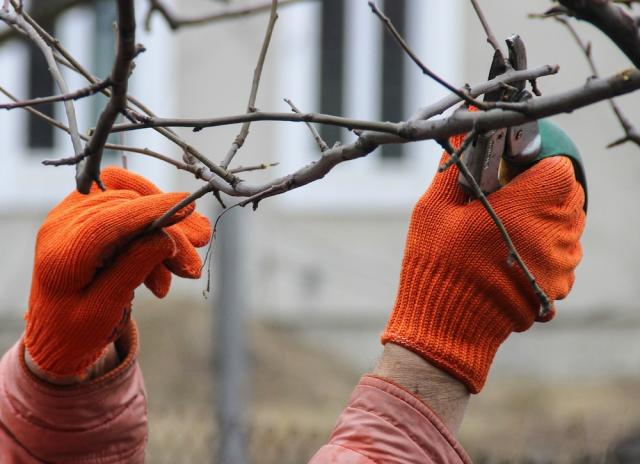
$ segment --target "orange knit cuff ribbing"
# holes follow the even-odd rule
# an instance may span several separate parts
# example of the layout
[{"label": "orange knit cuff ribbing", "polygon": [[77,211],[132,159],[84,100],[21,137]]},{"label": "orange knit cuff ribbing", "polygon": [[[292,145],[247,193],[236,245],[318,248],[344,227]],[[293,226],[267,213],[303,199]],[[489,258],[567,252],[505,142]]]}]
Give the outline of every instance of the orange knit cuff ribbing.
[{"label": "orange knit cuff ribbing", "polygon": [[24,337],[20,343],[20,350],[21,354],[20,361],[21,367],[25,374],[35,382],[44,385],[48,388],[61,389],[68,391],[75,389],[80,389],[84,391],[93,390],[111,382],[120,377],[130,370],[136,361],[139,350],[139,338],[137,325],[133,319],[130,319],[126,327],[120,336],[114,343],[118,354],[121,360],[117,367],[96,378],[74,385],[59,386],[46,382],[35,375],[31,371],[27,366],[25,360],[25,348]]}]

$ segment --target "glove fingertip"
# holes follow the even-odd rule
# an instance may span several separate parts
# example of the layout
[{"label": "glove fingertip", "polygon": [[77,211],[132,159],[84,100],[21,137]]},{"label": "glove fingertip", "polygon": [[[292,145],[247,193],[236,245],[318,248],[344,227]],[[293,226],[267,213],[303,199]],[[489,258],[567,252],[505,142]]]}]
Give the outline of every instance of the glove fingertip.
[{"label": "glove fingertip", "polygon": [[209,219],[196,211],[195,210],[192,214],[178,225],[184,234],[185,234],[192,245],[197,248],[207,245],[211,239],[212,229]]},{"label": "glove fingertip", "polygon": [[171,272],[162,264],[158,264],[151,272],[144,281],[145,286],[158,298],[164,298],[168,293],[170,288],[172,277]]}]

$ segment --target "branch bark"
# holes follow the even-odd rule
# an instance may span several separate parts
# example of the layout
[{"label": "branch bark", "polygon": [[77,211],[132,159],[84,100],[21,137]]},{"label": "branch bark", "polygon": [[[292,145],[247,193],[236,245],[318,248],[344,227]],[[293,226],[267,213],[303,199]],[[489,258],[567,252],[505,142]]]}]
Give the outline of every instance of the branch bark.
[{"label": "branch bark", "polygon": [[[255,106],[256,99],[263,68],[275,24],[278,18],[277,10],[278,6],[278,0],[272,0],[270,12],[270,16],[259,56],[254,72],[249,99],[247,106],[246,112],[251,113],[256,111]],[[227,168],[233,159],[237,152],[243,145],[249,132],[251,121],[245,121],[242,126],[240,132],[236,137],[225,157],[220,165],[223,169]]]},{"label": "branch bark", "polygon": [[[49,45],[60,54],[59,61],[81,75],[89,82],[93,84],[100,82],[98,78],[94,76],[85,68],[63,47],[61,43],[38,25],[36,21],[25,12],[22,13],[24,18],[42,37]],[[171,130],[167,128],[160,127],[154,130],[178,146],[184,151],[193,156],[211,171],[229,183],[237,182],[238,180],[234,175],[221,168],[210,160],[202,153]],[[139,100],[133,97],[128,95],[126,100],[146,115],[152,117],[156,116],[151,110]],[[132,117],[138,114],[128,105],[124,115],[132,122],[141,119]],[[104,89],[100,92],[110,98],[111,93],[110,89]],[[15,9],[19,6],[17,0],[10,0]]]},{"label": "branch bark", "polygon": [[464,100],[468,103],[482,109],[486,109],[483,102],[477,101],[468,95],[467,91],[456,88],[445,80],[429,69],[418,57],[409,46],[404,39],[399,33],[388,17],[379,9],[375,2],[369,0],[368,4],[373,12],[383,23],[396,42],[400,46],[416,65],[420,68],[423,73],[428,76],[460,98]]},{"label": "branch bark", "polygon": [[[189,26],[198,26],[205,25],[228,19],[238,18],[271,10],[271,1],[264,2],[253,5],[238,7],[229,7],[213,13],[200,16],[190,17],[180,17],[171,12],[167,6],[163,4],[161,0],[149,0],[150,6],[145,18],[145,29],[150,30],[150,22],[152,14],[156,11],[163,17],[171,29],[174,30]],[[284,6],[299,2],[301,0],[280,0],[280,6]]]},{"label": "branch bark", "polygon": [[[314,126],[310,122],[306,122],[306,126],[307,126],[320,150],[322,152],[326,151],[329,147],[326,142],[322,138]],[[294,103],[290,99],[286,98],[284,100],[291,108],[294,113],[299,114],[303,114]]]},{"label": "branch bark", "polygon": [[63,102],[71,100],[76,100],[96,94],[105,88],[111,85],[110,79],[106,79],[99,82],[73,92],[60,95],[36,98],[28,100],[19,100],[12,103],[8,103],[0,104],[0,109],[11,110],[17,108],[21,108],[29,106],[36,106],[41,104],[57,102]]},{"label": "branch bark", "polygon": [[205,128],[260,121],[283,121],[308,123],[312,122],[353,129],[370,130],[397,134],[398,129],[397,124],[387,122],[367,121],[316,113],[263,112],[257,111],[218,118],[200,119],[145,118],[140,122],[114,125],[112,132],[117,132],[159,127],[191,127],[195,131],[199,131]]},{"label": "branch bark", "polygon": [[[634,143],[640,147],[640,134],[630,121],[622,111],[614,99],[610,99],[609,102],[613,112],[623,128],[625,135],[618,139],[607,145],[608,149],[622,144],[628,142]],[[592,55],[591,43],[585,43],[567,18],[560,16],[555,16],[554,19],[564,25],[572,36],[583,53],[587,61],[592,73],[594,77],[599,77],[599,73]]]},{"label": "branch bark", "polygon": [[110,77],[112,83],[110,99],[100,116],[94,132],[85,148],[85,159],[77,165],[76,178],[77,190],[84,194],[88,193],[94,180],[103,189],[100,179],[100,168],[103,151],[112,127],[118,115],[125,110],[129,75],[131,71],[131,64],[136,54],[135,33],[136,26],[135,17],[134,0],[117,0],[118,10],[118,46],[115,60]]},{"label": "branch bark", "polygon": [[[61,94],[69,94],[69,89],[58,67],[52,51],[38,31],[23,17],[19,4],[15,4],[17,14],[11,15],[6,9],[0,9],[0,18],[9,25],[21,30],[36,44],[43,54],[47,62],[52,77],[56,83]],[[72,100],[66,100],[64,104],[70,130],[69,132],[75,155],[79,155],[82,151],[82,144],[80,139],[74,105]]]},{"label": "branch bark", "polygon": [[572,16],[590,23],[599,29],[611,39],[618,47],[632,62],[636,68],[640,68],[640,31],[634,18],[629,15],[621,6],[617,5],[609,0],[558,0],[560,4],[564,6]]},{"label": "branch bark", "polygon": [[488,22],[477,0],[471,0],[472,5],[480,21],[485,32],[487,38],[487,42],[491,45],[494,50],[494,52],[500,56],[503,62],[506,62],[504,55],[498,42],[494,35]]},{"label": "branch bark", "polygon": [[541,97],[509,105],[510,110],[498,108],[484,112],[470,112],[459,110],[449,117],[433,120],[413,120],[397,123],[387,122],[365,121],[313,113],[298,114],[294,113],[273,113],[261,112],[211,119],[176,119],[148,118],[144,123],[115,125],[113,131],[135,130],[147,127],[192,127],[198,130],[202,128],[234,124],[247,120],[264,121],[315,122],[353,129],[360,129],[372,131],[383,137],[384,143],[405,143],[409,141],[445,138],[455,134],[467,132],[475,127],[479,131],[483,131],[521,124],[528,121],[563,113],[567,113],[591,104],[607,99],[632,92],[640,88],[640,70],[628,69],[607,78],[591,79],[583,85],[561,93]]},{"label": "branch bark", "polygon": [[322,178],[339,163],[366,156],[381,144],[396,143],[404,143],[410,140],[424,140],[428,139],[445,140],[452,135],[467,132],[473,129],[483,131],[520,124],[529,120],[569,111],[640,88],[640,71],[635,69],[622,72],[607,79],[592,79],[583,86],[558,95],[548,96],[529,100],[529,115],[514,111],[496,110],[485,112],[456,111],[451,117],[432,121],[411,121],[401,124],[404,138],[385,133],[366,131],[354,142],[350,144],[335,146],[324,152],[319,160],[309,164],[288,175],[261,185],[255,186],[242,182],[232,186],[226,185],[215,177],[206,185],[188,197],[173,210],[159,218],[154,227],[164,224],[174,212],[211,191],[218,190],[232,196],[245,197],[255,204],[265,198],[286,192]]},{"label": "branch bark", "polygon": [[[90,4],[94,2],[94,0],[49,0],[46,2],[41,2],[37,11],[33,11],[34,18],[36,22],[41,22],[46,19],[57,17],[69,9],[86,4]],[[11,29],[8,29],[4,31],[0,31],[0,46],[6,41],[17,37],[15,31]],[[3,4],[4,4],[6,10],[11,0],[4,0]]]}]

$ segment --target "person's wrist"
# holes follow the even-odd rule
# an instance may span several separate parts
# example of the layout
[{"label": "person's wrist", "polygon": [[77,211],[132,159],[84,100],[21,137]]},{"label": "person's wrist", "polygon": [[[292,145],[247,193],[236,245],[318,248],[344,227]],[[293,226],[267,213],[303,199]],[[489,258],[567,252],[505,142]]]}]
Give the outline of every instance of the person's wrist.
[{"label": "person's wrist", "polygon": [[56,376],[49,374],[40,368],[31,357],[26,347],[24,355],[25,359],[25,363],[30,372],[34,374],[37,378],[51,384],[61,386],[68,386],[86,382],[104,375],[118,366],[120,362],[120,358],[116,349],[114,343],[110,343],[105,349],[104,354],[90,366],[80,375],[68,376]]},{"label": "person's wrist", "polygon": [[408,249],[406,253],[412,257],[405,260],[401,273],[401,283],[394,307],[381,338],[383,344],[393,343],[412,351],[465,384],[471,393],[478,393],[484,385],[494,357],[499,347],[513,330],[524,330],[533,324],[535,312],[529,309],[525,296],[510,288],[508,293],[491,291],[471,272],[460,262],[440,258],[427,259]]},{"label": "person's wrist", "polygon": [[383,354],[373,372],[374,375],[390,380],[415,395],[434,411],[453,433],[457,433],[464,415],[470,394],[465,384],[455,378],[443,370],[430,363],[419,355],[399,345],[391,343],[385,345]]}]

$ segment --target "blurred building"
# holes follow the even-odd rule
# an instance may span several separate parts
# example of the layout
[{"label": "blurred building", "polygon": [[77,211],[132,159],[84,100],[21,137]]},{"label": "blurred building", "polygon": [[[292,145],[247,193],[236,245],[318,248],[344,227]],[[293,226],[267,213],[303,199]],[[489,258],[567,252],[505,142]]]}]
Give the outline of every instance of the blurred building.
[{"label": "blurred building", "polygon": [[[434,174],[441,149],[432,141],[380,148],[368,157],[339,165],[323,180],[262,202],[257,212],[243,211],[247,277],[243,287],[249,302],[249,319],[267,323],[351,364],[355,370],[369,370],[380,351],[378,335],[393,304],[410,209]],[[639,209],[634,201],[640,196],[640,150],[631,144],[608,150],[604,147],[623,133],[606,102],[569,114],[555,119],[570,134],[582,152],[589,182],[589,216],[583,244],[585,254],[570,298],[560,303],[558,321],[509,340],[499,354],[494,375],[528,375],[540,379],[591,379],[606,376],[636,376],[640,367],[640,273]],[[290,98],[303,112],[325,112],[363,119],[398,121],[446,94],[399,51],[363,0],[307,0],[281,8],[256,101],[261,110],[289,111],[283,98]],[[267,18],[266,13],[172,32],[157,14],[153,16],[150,33],[142,27],[147,2],[138,3],[139,38],[148,50],[137,58],[130,91],[162,117],[213,117],[244,113]],[[74,187],[72,167],[43,167],[41,160],[71,155],[68,135],[33,120],[22,110],[0,112],[0,257],[0,317],[12,321],[24,311],[28,296],[35,234],[45,212]],[[460,85],[485,81],[492,54],[474,11],[464,0],[386,0],[384,8],[424,62],[452,84]],[[499,39],[517,31],[528,45],[529,65],[560,64],[560,74],[538,81],[545,95],[582,85],[590,74],[586,62],[566,30],[552,20],[529,20],[526,14],[542,12],[551,5],[545,0],[518,2],[483,0],[482,5]],[[292,171],[320,157],[318,149],[304,124],[262,122],[253,124],[247,141],[233,162],[239,166],[278,161],[276,168],[246,174],[247,181],[259,183]],[[113,1],[70,9],[49,25],[67,48],[100,78],[108,75],[113,51]],[[55,93],[36,51],[16,40],[0,44],[0,85],[23,98]],[[136,154],[126,154],[130,169],[144,174],[165,189],[194,190],[199,184],[189,174]],[[227,126],[199,131],[176,130],[213,160],[222,160],[240,127]],[[631,65],[596,29],[579,23],[577,30],[592,42],[593,56],[605,76]],[[149,129],[113,137],[119,143],[148,147],[180,158],[180,151]],[[178,282],[169,300],[201,304],[206,275],[198,282]],[[80,125],[85,131],[93,125],[104,99],[97,97],[76,102]],[[164,1],[182,16],[197,15],[219,6],[202,0]],[[329,144],[355,140],[348,131],[327,127],[319,130]],[[640,121],[639,97],[635,95],[620,99],[620,105],[632,121]],[[199,204],[214,219],[218,213],[214,200],[208,197]],[[85,85],[82,79],[65,69],[68,85],[75,89]],[[66,121],[62,105],[47,110],[60,121]],[[107,161],[119,165],[122,154],[109,153]],[[139,291],[140,300],[151,299],[149,292]]]}]

